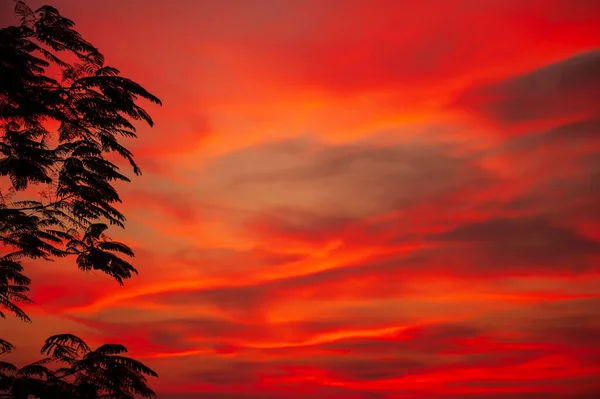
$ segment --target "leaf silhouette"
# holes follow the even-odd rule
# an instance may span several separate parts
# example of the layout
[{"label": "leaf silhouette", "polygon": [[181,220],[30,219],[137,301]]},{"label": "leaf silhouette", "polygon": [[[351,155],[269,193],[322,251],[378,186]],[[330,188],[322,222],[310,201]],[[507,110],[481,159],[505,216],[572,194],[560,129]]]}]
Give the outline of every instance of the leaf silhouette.
[{"label": "leaf silhouette", "polygon": [[[154,122],[149,113],[139,105],[140,99],[161,106],[161,101],[136,82],[121,75],[119,70],[106,64],[101,52],[75,29],[75,23],[62,15],[55,7],[44,5],[33,11],[24,1],[15,1],[15,12],[21,25],[0,28],[0,174],[9,182],[8,195],[0,191],[0,246],[5,250],[0,256],[0,318],[11,314],[26,322],[31,321],[21,306],[32,302],[28,296],[31,280],[24,274],[23,261],[49,261],[70,256],[82,271],[100,270],[121,284],[138,271],[127,259],[135,254],[126,244],[112,240],[107,234],[109,226],[125,227],[126,217],[117,209],[121,200],[115,184],[131,181],[113,160],[111,153],[119,155],[136,175],[142,174],[132,152],[121,143],[122,137],[137,138],[135,122],[140,121],[152,126]],[[41,349],[44,358],[19,369],[10,363],[0,361],[0,398],[79,399],[154,397],[154,393],[147,385],[147,376],[157,377],[156,373],[139,361],[124,356],[128,349],[118,344],[103,344],[94,351],[80,338],[72,334],[58,334],[48,338]],[[15,347],[0,338],[0,354],[11,352]],[[58,127],[55,131],[49,131],[47,121],[55,121]],[[40,198],[31,197],[32,188],[40,189]],[[16,193],[27,198],[11,201]]]}]

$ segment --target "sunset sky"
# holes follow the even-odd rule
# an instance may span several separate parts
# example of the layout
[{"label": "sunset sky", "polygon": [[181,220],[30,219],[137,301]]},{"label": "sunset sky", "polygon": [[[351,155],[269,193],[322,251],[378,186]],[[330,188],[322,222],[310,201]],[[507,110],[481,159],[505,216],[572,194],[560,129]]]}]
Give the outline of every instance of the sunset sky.
[{"label": "sunset sky", "polygon": [[[156,122],[154,129],[139,125],[140,139],[128,142],[145,174],[119,187],[127,220],[126,230],[112,229],[111,236],[130,244],[136,252],[135,265],[141,273],[121,287],[106,275],[80,272],[71,260],[27,263],[35,305],[26,308],[34,323],[27,325],[12,317],[1,323],[2,337],[17,344],[16,361],[34,361],[46,336],[64,332],[76,333],[94,345],[118,341],[160,374],[151,384],[161,399],[590,399],[600,397],[600,252],[600,1],[594,0],[77,0],[34,0],[29,5],[51,4],[76,22],[76,28],[105,54],[106,61],[162,99],[164,107],[146,105]],[[0,6],[3,26],[10,22],[11,1]]]}]

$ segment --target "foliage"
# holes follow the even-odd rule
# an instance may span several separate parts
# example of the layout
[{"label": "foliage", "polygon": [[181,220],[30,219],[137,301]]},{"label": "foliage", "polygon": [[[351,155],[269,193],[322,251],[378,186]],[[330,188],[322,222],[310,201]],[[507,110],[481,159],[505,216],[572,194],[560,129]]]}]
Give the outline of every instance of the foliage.
[{"label": "foliage", "polygon": [[[6,310],[24,321],[31,321],[21,306],[32,301],[27,295],[31,281],[24,274],[23,260],[50,260],[72,256],[81,271],[98,270],[107,274],[121,284],[138,271],[125,259],[134,255],[130,248],[109,238],[105,233],[109,225],[124,227],[125,216],[114,206],[121,201],[114,183],[130,181],[112,160],[114,154],[125,159],[138,176],[141,172],[130,151],[119,142],[124,138],[136,138],[133,122],[142,120],[153,126],[151,116],[137,104],[141,98],[160,105],[160,100],[134,81],[121,76],[117,69],[104,65],[104,56],[74,29],[74,23],[49,5],[33,10],[21,1],[15,1],[15,12],[20,18],[20,25],[0,28],[0,180],[0,317],[6,317]],[[154,372],[135,360],[120,356],[126,349],[118,345],[105,345],[93,351],[79,338],[68,335],[58,335],[48,339],[42,350],[49,358],[20,369],[0,361],[0,397],[25,398],[30,394],[43,398],[133,398],[132,393],[152,397],[144,375],[156,376]],[[0,354],[12,351],[12,345],[0,339]],[[58,363],[61,367],[53,371],[46,367],[50,363]]]},{"label": "foliage", "polygon": [[7,396],[16,399],[26,399],[30,395],[42,399],[93,399],[100,398],[123,399],[134,399],[137,395],[148,398],[154,397],[154,393],[147,385],[147,376],[158,377],[155,372],[140,362],[121,355],[127,351],[124,346],[116,344],[105,344],[92,351],[85,342],[74,335],[64,334],[48,338],[41,351],[48,356],[37,362],[19,368],[7,362],[0,362],[0,392],[7,391]]}]

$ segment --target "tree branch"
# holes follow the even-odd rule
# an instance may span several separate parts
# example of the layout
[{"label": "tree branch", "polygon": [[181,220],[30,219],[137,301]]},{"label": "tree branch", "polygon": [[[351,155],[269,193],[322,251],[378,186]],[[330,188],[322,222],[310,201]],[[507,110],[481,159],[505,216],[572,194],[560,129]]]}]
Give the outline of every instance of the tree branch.
[{"label": "tree branch", "polygon": [[45,209],[56,206],[61,203],[65,201],[74,197],[76,195],[72,194],[53,202],[51,202],[45,205],[34,206],[30,207],[18,208],[7,208],[8,210],[15,211],[23,211],[32,210],[37,211]]}]

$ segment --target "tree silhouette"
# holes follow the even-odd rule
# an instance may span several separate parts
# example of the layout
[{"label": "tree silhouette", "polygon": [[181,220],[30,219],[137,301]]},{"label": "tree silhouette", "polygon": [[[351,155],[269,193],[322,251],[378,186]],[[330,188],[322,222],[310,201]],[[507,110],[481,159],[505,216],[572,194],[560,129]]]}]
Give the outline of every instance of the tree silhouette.
[{"label": "tree silhouette", "polygon": [[[154,393],[147,385],[146,376],[158,377],[155,372],[140,362],[120,355],[128,351],[124,346],[116,344],[105,344],[92,351],[82,339],[70,334],[63,334],[48,338],[41,351],[49,357],[19,369],[10,363],[0,361],[0,390],[11,390],[4,397],[19,399],[27,399],[30,395],[42,399],[95,399],[99,398],[134,399],[136,394],[145,397],[155,397]],[[47,367],[54,364],[54,368]]]},{"label": "tree silhouette", "polygon": [[[152,117],[137,103],[140,98],[161,105],[160,100],[135,82],[119,75],[118,69],[104,65],[104,56],[74,29],[74,22],[60,15],[57,9],[46,5],[34,11],[21,1],[15,1],[15,12],[20,18],[20,25],[0,28],[0,207],[0,317],[4,318],[6,310],[26,322],[31,321],[20,306],[31,302],[28,293],[31,281],[24,273],[23,260],[49,260],[72,256],[81,271],[98,270],[111,276],[121,284],[138,271],[125,259],[134,255],[132,250],[124,244],[112,240],[105,233],[109,225],[124,227],[125,216],[114,207],[121,201],[113,183],[129,180],[109,158],[112,152],[128,161],[136,175],[142,173],[133,158],[133,154],[118,141],[123,138],[136,138],[136,130],[132,122],[140,120],[153,125]],[[26,399],[30,395],[41,398],[132,398],[136,395],[155,396],[146,384],[146,375],[157,375],[141,363],[120,355],[127,351],[122,345],[104,345],[92,351],[81,339],[71,335],[57,335],[48,339],[41,351],[49,357],[20,369],[8,363],[0,362],[0,398]],[[0,355],[14,349],[10,343],[0,339]],[[49,128],[53,122],[58,129]]]}]

